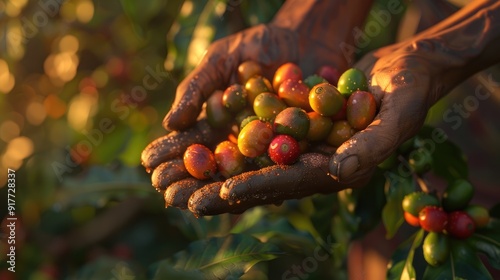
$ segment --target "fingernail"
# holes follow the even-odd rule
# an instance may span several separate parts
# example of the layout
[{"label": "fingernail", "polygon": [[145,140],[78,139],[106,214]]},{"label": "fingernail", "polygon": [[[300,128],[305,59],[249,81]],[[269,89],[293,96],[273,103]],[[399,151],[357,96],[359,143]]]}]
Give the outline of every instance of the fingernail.
[{"label": "fingernail", "polygon": [[171,117],[171,112],[168,112],[164,118],[162,122],[162,124],[165,129],[169,130],[170,119]]},{"label": "fingernail", "polygon": [[219,197],[224,200],[228,200],[229,198],[230,187],[233,183],[233,180],[231,179],[227,179],[222,185],[219,193]]},{"label": "fingernail", "polygon": [[341,179],[345,179],[352,175],[352,174],[358,170],[359,166],[359,161],[357,156],[356,155],[352,155],[345,158],[340,161],[338,161],[336,157],[332,159],[331,163],[330,164],[330,171],[331,175],[335,180],[340,181]]}]

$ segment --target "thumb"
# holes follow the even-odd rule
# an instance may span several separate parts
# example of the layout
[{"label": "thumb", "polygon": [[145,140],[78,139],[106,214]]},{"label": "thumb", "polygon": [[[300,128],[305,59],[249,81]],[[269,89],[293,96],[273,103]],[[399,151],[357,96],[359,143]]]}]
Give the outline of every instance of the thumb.
[{"label": "thumb", "polygon": [[197,118],[206,99],[217,89],[221,89],[228,84],[232,74],[237,68],[239,59],[238,52],[229,52],[232,37],[228,37],[213,43],[210,47],[200,63],[178,86],[176,92],[176,96],[171,109],[163,121],[163,126],[168,130],[183,130],[191,126],[195,123]]}]

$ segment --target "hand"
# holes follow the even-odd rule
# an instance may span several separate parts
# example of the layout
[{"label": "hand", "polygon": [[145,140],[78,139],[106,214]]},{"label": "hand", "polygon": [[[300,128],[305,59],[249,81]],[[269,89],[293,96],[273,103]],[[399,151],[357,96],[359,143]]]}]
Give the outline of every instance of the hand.
[{"label": "hand", "polygon": [[294,62],[299,64],[305,73],[311,73],[318,68],[324,65],[329,65],[342,69],[346,67],[346,63],[342,55],[336,55],[337,50],[333,50],[320,41],[313,40],[306,34],[301,34],[288,28],[283,28],[273,24],[259,25],[214,42],[208,49],[206,54],[198,66],[179,84],[173,106],[162,123],[167,130],[184,130],[194,125],[204,103],[213,92],[218,89],[224,90],[228,86],[236,82],[237,67],[242,62],[249,60],[257,61],[263,68],[264,76],[271,78],[275,70],[281,65],[287,62]]},{"label": "hand", "polygon": [[258,170],[250,171],[223,181],[217,176],[204,182],[191,177],[185,168],[182,160],[182,156],[187,147],[194,143],[200,143],[212,147],[228,136],[229,131],[214,131],[208,124],[204,118],[193,127],[181,132],[173,132],[157,139],[147,146],[142,154],[143,165],[150,171],[154,169],[152,176],[153,187],[164,194],[165,205],[191,210],[196,216],[209,215],[215,215],[223,213],[240,213],[251,207],[268,204],[278,204],[288,199],[298,199],[318,193],[330,193],[337,192],[348,187],[364,186],[372,175],[370,170],[356,178],[354,182],[345,182],[341,184],[333,180],[328,173],[328,164],[333,147],[316,147],[314,152],[301,155],[298,162],[292,165],[277,165]]},{"label": "hand", "polygon": [[417,52],[418,47],[424,47],[425,42],[415,44],[401,44],[389,46],[368,54],[357,63],[355,67],[364,71],[370,81],[369,90],[375,97],[379,111],[373,122],[365,129],[357,133],[337,149],[330,162],[330,172],[338,182],[349,181],[380,163],[398,148],[401,143],[415,135],[423,124],[429,109],[437,100],[441,90],[439,86],[437,73],[434,72],[426,57]]},{"label": "hand", "polygon": [[[376,164],[380,162],[420,128],[430,107],[440,98],[467,77],[499,60],[497,49],[500,44],[497,30],[490,20],[500,12],[499,2],[483,0],[474,2],[452,16],[406,42],[383,48],[363,58],[356,67],[364,70],[369,77],[371,90],[380,106],[379,112],[372,124],[340,147],[328,163],[328,157],[321,153],[303,154],[297,164],[290,166],[273,166],[257,171],[248,172],[225,181],[208,184],[189,178],[178,158],[189,142],[182,141],[184,137],[191,136],[200,141],[210,141],[214,134],[199,121],[198,126],[184,132],[174,132],[150,144],[143,153],[143,163],[149,170],[156,167],[152,182],[159,188],[168,187],[165,193],[166,203],[183,208],[189,207],[196,215],[212,215],[226,212],[239,213],[252,206],[271,203],[280,203],[283,199],[299,198],[315,193],[327,193],[365,184]],[[185,81],[172,111],[165,120],[166,127],[182,128],[192,126],[203,101],[215,87],[234,79],[234,75],[219,73],[225,64],[233,67],[239,63],[238,59],[254,59],[271,68],[276,66],[270,61],[295,61],[299,57],[311,54],[316,57],[315,47],[319,47],[318,54],[325,54],[324,50],[335,50],[313,40],[298,40],[300,36],[286,28],[261,26],[247,32],[254,35],[252,40],[241,34],[219,46],[227,53],[219,54],[212,48],[198,69]],[[283,55],[268,54],[274,44],[280,45],[284,42],[303,42],[289,45],[291,51],[285,48]],[[252,54],[245,42],[254,47],[263,45],[253,53],[256,58],[243,55],[237,50],[241,49]],[[311,1],[308,7],[316,5],[320,11],[330,10],[320,6],[334,2],[323,1],[319,4]],[[478,30],[476,36],[462,36],[463,30]],[[322,18],[310,12],[309,23]],[[314,30],[310,28],[298,28],[293,30]],[[221,78],[213,80],[211,85],[211,76]],[[332,58],[337,53],[329,51]],[[319,61],[311,58],[313,64]],[[353,9],[341,9],[348,12]],[[162,179],[175,178],[170,181]],[[455,28],[460,23],[461,28]]]},{"label": "hand", "polygon": [[[248,172],[230,179],[225,182],[218,182],[204,186],[204,183],[191,178],[172,182],[189,176],[185,170],[182,176],[172,176],[172,172],[182,164],[169,162],[178,155],[170,153],[168,157],[164,156],[173,144],[152,145],[143,152],[143,161],[147,168],[155,168],[157,163],[164,162],[153,174],[153,182],[157,187],[166,188],[165,197],[168,204],[183,208],[189,205],[190,210],[199,215],[214,214],[225,212],[240,212],[252,206],[279,202],[285,199],[299,198],[316,193],[335,192],[348,187],[356,187],[366,184],[376,165],[389,155],[400,143],[414,134],[422,124],[428,109],[433,102],[429,102],[428,93],[430,86],[428,79],[430,72],[418,63],[419,57],[404,52],[404,47],[397,45],[380,50],[364,58],[356,67],[363,69],[370,78],[371,88],[380,106],[380,113],[370,127],[358,133],[347,143],[341,146],[330,160],[327,154],[316,153],[303,155],[294,166],[274,166],[258,171]],[[165,119],[164,124],[167,129],[185,129],[194,123],[204,101],[215,89],[222,88],[235,81],[236,66],[244,60],[254,60],[262,64],[269,74],[286,61],[299,62],[302,68],[323,62],[345,69],[345,60],[341,58],[339,50],[333,47],[339,43],[323,43],[314,28],[297,27],[293,30],[301,30],[307,36],[278,24],[266,26],[261,25],[216,42],[208,51],[206,56],[196,70],[181,83],[174,106]],[[188,145],[189,141],[174,141],[180,134],[176,133],[165,137],[164,142],[181,142],[185,146],[176,151],[183,151]],[[318,22],[309,18],[309,27],[316,26]],[[148,159],[148,155],[155,155],[154,160]],[[176,180],[159,180],[165,177]],[[309,36],[312,30],[315,35]]]},{"label": "hand", "polygon": [[[220,40],[211,45],[203,59],[194,71],[182,81],[178,87],[175,101],[163,123],[165,127],[173,132],[156,140],[145,149],[142,155],[142,162],[148,171],[154,170],[152,177],[153,184],[159,191],[164,192],[167,206],[189,208],[198,215],[211,215],[227,212],[241,212],[253,206],[280,202],[286,199],[299,198],[316,193],[336,192],[347,187],[353,187],[366,183],[369,175],[359,177],[353,184],[343,185],[334,182],[328,174],[328,156],[320,153],[303,155],[297,164],[290,166],[274,166],[258,171],[252,171],[232,178],[226,182],[200,181],[190,177],[182,163],[181,157],[188,146],[196,142],[210,146],[221,140],[215,136],[228,136],[220,131],[213,132],[204,120],[197,122],[204,101],[217,89],[223,89],[236,81],[237,66],[243,61],[252,60],[262,64],[265,77],[270,78],[276,69],[285,62],[297,62],[307,76],[322,65],[330,65],[342,71],[346,69],[349,58],[344,56],[339,46],[341,42],[351,42],[352,38],[347,38],[349,26],[358,24],[362,21],[368,9],[352,8],[359,5],[358,1],[353,1],[348,4],[337,1],[290,1],[286,2],[271,24],[257,26]],[[326,16],[332,19],[325,23],[322,19]],[[337,26],[345,26],[346,30],[340,30]],[[331,11],[335,12],[336,16],[331,18]]]},{"label": "hand", "polygon": [[[383,161],[404,141],[417,133],[424,121],[428,111],[441,94],[440,83],[436,82],[438,76],[428,62],[428,57],[422,55],[418,50],[428,47],[425,40],[414,44],[398,44],[380,49],[364,57],[354,66],[364,71],[370,81],[369,90],[374,95],[380,109],[374,121],[364,130],[357,133],[350,139],[335,151],[305,154],[300,157],[299,162],[291,166],[274,166],[256,171],[251,171],[229,179],[224,182],[215,182],[210,184],[189,178],[187,171],[177,172],[175,168],[181,169],[182,163],[172,164],[193,141],[202,143],[211,143],[213,137],[222,133],[212,133],[209,126],[200,122],[193,128],[184,132],[174,132],[146,149],[142,156],[146,167],[154,168],[157,164],[164,162],[153,172],[153,184],[160,189],[166,189],[165,196],[167,205],[183,208],[188,208],[197,215],[213,215],[227,212],[238,213],[254,206],[281,202],[287,199],[297,199],[317,193],[328,193],[337,192],[343,189],[362,186],[368,182],[377,164]],[[179,141],[188,134],[193,140]]]},{"label": "hand", "polygon": [[275,16],[270,24],[256,26],[217,41],[210,46],[199,65],[178,86],[173,106],[163,121],[163,125],[168,131],[183,130],[193,126],[202,107],[204,101],[217,89],[223,90],[228,86],[236,81],[237,65],[247,60],[254,60],[263,66],[264,76],[269,78],[279,66],[287,62],[293,62],[298,64],[306,75],[311,74],[321,66],[328,65],[335,67],[340,71],[347,70],[347,61],[352,61],[354,53],[345,54],[341,46],[346,43],[352,45],[354,41],[352,33],[353,28],[362,24],[370,8],[371,0],[334,1],[296,0],[287,0]]},{"label": "hand", "polygon": [[[355,67],[362,69],[369,78],[371,91],[380,105],[378,114],[370,126],[355,135],[340,147],[330,162],[330,172],[339,182],[348,181],[372,168],[388,156],[403,142],[416,134],[421,127],[430,108],[434,103],[471,75],[500,60],[500,56],[497,50],[500,45],[500,34],[491,23],[490,18],[500,14],[500,2],[484,0],[473,2],[451,16],[407,41],[380,49],[365,56]],[[476,30],[472,36],[462,36],[469,30]]]}]

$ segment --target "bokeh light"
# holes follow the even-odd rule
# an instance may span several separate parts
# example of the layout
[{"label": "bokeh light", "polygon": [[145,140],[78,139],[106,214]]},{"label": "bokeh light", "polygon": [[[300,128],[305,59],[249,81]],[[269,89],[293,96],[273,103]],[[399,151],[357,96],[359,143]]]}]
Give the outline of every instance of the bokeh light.
[{"label": "bokeh light", "polygon": [[192,1],[185,1],[182,6],[180,13],[180,15],[184,17],[188,16],[192,13],[193,9],[194,6]]},{"label": "bokeh light", "polygon": [[58,46],[60,52],[76,53],[78,51],[79,47],[79,42],[77,38],[75,36],[71,35],[66,35],[60,39]]},{"label": "bokeh light", "polygon": [[107,72],[103,69],[102,68],[98,68],[93,72],[91,76],[94,81],[96,85],[96,87],[102,88],[103,87],[107,84],[109,80],[109,76]]},{"label": "bokeh light", "polygon": [[45,99],[43,105],[44,103],[45,111],[47,112],[48,116],[54,119],[58,119],[62,117],[66,112],[67,108],[65,101],[59,98],[57,95],[53,94],[49,94]]},{"label": "bokeh light", "polygon": [[92,18],[94,14],[94,6],[92,1],[88,0],[80,0],[76,5],[76,17],[81,23],[85,23],[89,22]]},{"label": "bokeh light", "polygon": [[67,82],[71,80],[75,77],[77,68],[79,61],[78,57],[74,53],[66,52],[54,54],[49,55],[45,61],[44,66],[45,71],[48,76],[52,78],[56,82]]},{"label": "bokeh light", "polygon": [[32,102],[27,106],[26,113],[26,120],[32,125],[36,126],[42,124],[45,119],[47,115],[45,108],[43,104],[38,102]]},{"label": "bokeh light", "polygon": [[11,17],[16,17],[20,14],[22,10],[25,6],[27,4],[28,0],[8,0],[3,3],[4,6],[4,10],[7,15]]},{"label": "bokeh light", "polygon": [[6,46],[7,44],[7,53],[12,59],[17,60],[21,59],[24,55],[25,51],[24,41],[26,40],[24,31],[23,31],[21,23],[19,20],[13,20],[8,22],[7,27]]},{"label": "bokeh light", "polygon": [[205,26],[196,29],[194,33],[193,38],[188,50],[188,63],[192,65],[197,65],[203,56],[211,42],[213,36],[215,31],[213,27],[209,26]]},{"label": "bokeh light", "polygon": [[223,15],[226,10],[226,3],[224,2],[218,2],[215,7],[215,14],[220,17],[223,16]]},{"label": "bokeh light", "polygon": [[33,141],[29,138],[24,136],[20,136],[11,140],[8,144],[5,153],[3,154],[1,163],[5,167],[17,170],[22,165],[22,161],[33,153],[34,147]]},{"label": "bokeh light", "polygon": [[0,126],[0,139],[7,143],[8,142],[19,135],[20,133],[20,129],[19,125],[15,122],[11,120],[5,120]]},{"label": "bokeh light", "polygon": [[6,61],[0,59],[0,92],[5,93],[9,93],[13,88],[15,84],[15,79],[13,74],[9,72],[9,67]]},{"label": "bokeh light", "polygon": [[80,131],[86,128],[90,118],[94,115],[97,109],[97,97],[89,94],[81,94],[74,97],[71,102],[69,107],[68,114],[68,123],[75,131]]}]

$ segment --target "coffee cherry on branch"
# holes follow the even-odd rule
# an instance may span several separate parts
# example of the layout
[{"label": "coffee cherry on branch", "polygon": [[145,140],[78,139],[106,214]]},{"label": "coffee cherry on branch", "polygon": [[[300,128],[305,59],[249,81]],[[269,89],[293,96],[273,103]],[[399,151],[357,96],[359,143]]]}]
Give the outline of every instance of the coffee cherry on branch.
[{"label": "coffee cherry on branch", "polygon": [[431,232],[442,232],[446,228],[448,221],[448,216],[446,212],[442,208],[434,206],[425,206],[419,213],[419,218],[420,226],[425,230]]},{"label": "coffee cherry on branch", "polygon": [[446,228],[448,234],[456,238],[461,239],[465,239],[469,237],[475,232],[476,226],[472,218],[463,211],[455,211],[448,214],[448,224]]}]

